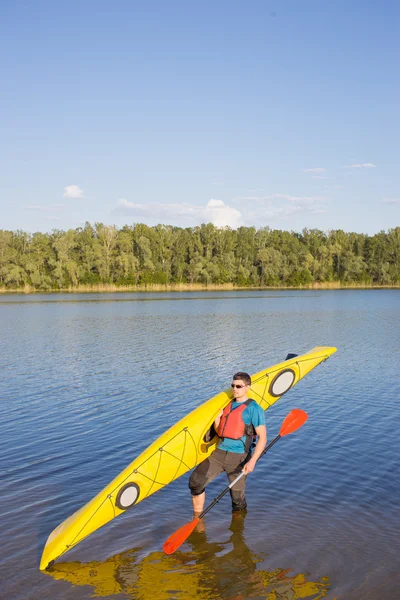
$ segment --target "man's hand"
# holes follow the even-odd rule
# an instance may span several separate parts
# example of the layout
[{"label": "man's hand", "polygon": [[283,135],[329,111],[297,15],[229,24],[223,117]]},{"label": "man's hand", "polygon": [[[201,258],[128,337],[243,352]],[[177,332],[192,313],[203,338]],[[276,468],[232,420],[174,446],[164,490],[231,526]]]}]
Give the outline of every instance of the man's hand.
[{"label": "man's hand", "polygon": [[244,466],[243,471],[244,471],[246,475],[252,472],[253,472],[254,469],[256,464],[256,460],[250,459]]}]

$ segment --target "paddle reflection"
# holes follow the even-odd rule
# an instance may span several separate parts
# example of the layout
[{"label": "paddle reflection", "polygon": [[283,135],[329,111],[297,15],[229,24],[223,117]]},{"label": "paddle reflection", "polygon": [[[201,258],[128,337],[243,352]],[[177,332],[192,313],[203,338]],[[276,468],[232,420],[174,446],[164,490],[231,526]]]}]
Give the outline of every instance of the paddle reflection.
[{"label": "paddle reflection", "polygon": [[67,581],[74,585],[91,586],[98,597],[122,594],[133,600],[183,600],[194,598],[198,600],[245,600],[249,598],[294,600],[299,598],[320,599],[326,597],[329,590],[329,578],[322,578],[318,581],[308,581],[304,574],[290,575],[288,571],[280,569],[269,571],[257,567],[264,560],[248,548],[243,535],[245,513],[232,513],[232,520],[226,541],[220,542],[209,542],[204,527],[200,526],[193,532],[188,541],[189,551],[179,551],[167,557],[163,552],[154,552],[143,558],[139,557],[140,549],[133,549],[100,562],[83,563],[75,562],[56,563],[47,573],[55,579]]}]

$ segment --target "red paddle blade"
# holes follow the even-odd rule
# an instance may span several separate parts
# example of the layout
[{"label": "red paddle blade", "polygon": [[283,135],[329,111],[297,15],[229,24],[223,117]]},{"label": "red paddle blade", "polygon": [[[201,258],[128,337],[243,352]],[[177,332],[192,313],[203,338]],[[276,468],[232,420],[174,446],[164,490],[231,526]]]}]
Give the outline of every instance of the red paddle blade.
[{"label": "red paddle blade", "polygon": [[284,436],[292,433],[297,430],[305,423],[308,418],[308,416],[306,412],[300,409],[293,409],[286,417],[283,422],[280,431],[280,436]]},{"label": "red paddle blade", "polygon": [[201,520],[197,517],[192,521],[190,523],[186,524],[174,532],[164,543],[163,548],[164,553],[168,555],[174,553],[186,540],[195,528],[198,523]]}]

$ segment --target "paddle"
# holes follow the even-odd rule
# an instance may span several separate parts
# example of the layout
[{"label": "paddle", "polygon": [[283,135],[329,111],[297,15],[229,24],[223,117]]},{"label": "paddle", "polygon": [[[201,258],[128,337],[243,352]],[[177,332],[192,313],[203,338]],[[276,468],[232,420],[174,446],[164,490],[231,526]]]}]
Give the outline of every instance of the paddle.
[{"label": "paddle", "polygon": [[[236,479],[229,484],[213,502],[197,517],[174,532],[165,542],[163,546],[163,550],[165,554],[171,554],[175,552],[189,536],[199,522],[219,501],[236,483],[238,480],[246,474],[243,470]],[[260,457],[268,451],[280,438],[290,434],[299,429],[306,421],[308,417],[307,413],[299,409],[293,409],[285,418],[281,426],[280,432],[266,447]]]}]

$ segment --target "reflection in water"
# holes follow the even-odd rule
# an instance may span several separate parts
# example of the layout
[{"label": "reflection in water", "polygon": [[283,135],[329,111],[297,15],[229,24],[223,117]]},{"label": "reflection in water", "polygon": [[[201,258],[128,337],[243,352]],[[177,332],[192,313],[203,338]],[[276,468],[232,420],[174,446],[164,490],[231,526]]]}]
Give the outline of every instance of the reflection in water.
[{"label": "reflection in water", "polygon": [[139,548],[116,555],[103,562],[80,563],[76,562],[56,563],[47,573],[57,580],[64,580],[78,586],[91,585],[97,596],[108,596],[122,594],[133,600],[146,600],[150,597],[154,600],[186,600],[193,598],[200,600],[244,600],[252,598],[268,600],[291,600],[305,598],[316,600],[326,597],[329,589],[329,581],[326,576],[315,582],[307,581],[305,575],[299,574],[290,576],[286,570],[267,571],[256,567],[263,559],[251,551],[246,544],[243,536],[245,512],[232,513],[229,538],[224,542],[217,543],[208,541],[203,527],[193,532],[188,541],[192,549],[188,552],[178,552],[167,557],[163,552],[154,552],[139,560]]}]

